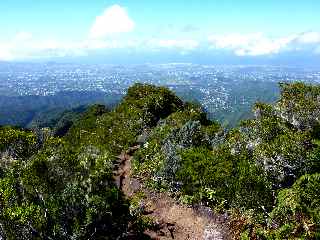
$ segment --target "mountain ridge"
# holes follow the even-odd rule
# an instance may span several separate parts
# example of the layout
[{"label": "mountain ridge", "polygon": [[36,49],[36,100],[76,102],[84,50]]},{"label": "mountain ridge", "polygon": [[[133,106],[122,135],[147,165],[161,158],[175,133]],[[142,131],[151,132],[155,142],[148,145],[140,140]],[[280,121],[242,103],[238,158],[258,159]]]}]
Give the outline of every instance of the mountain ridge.
[{"label": "mountain ridge", "polygon": [[108,111],[101,105],[94,105],[74,121],[64,136],[54,137],[50,129],[44,129],[36,134],[22,129],[1,126],[0,143],[1,158],[0,165],[0,236],[5,239],[47,238],[80,239],[91,237],[98,239],[151,239],[147,232],[160,227],[155,218],[143,214],[147,208],[144,203],[148,198],[148,194],[138,191],[127,198],[114,181],[114,169],[120,165],[118,156],[137,144],[141,146],[130,157],[131,179],[138,179],[144,191],[167,194],[180,204],[187,206],[202,206],[218,214],[225,214],[229,216],[226,224],[234,239],[287,239],[296,238],[315,239],[319,238],[320,202],[318,191],[320,184],[320,148],[319,141],[320,86],[297,83],[280,83],[280,99],[274,104],[257,103],[253,108],[255,117],[242,122],[238,128],[227,130],[215,121],[208,120],[201,106],[183,101],[167,88],[143,84],[136,84],[129,88],[128,93],[114,109]]}]

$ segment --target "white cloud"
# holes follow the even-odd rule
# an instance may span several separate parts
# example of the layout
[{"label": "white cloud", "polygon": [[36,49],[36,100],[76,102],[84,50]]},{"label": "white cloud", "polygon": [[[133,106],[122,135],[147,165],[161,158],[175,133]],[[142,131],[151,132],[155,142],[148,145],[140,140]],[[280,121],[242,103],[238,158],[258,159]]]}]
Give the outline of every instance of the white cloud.
[{"label": "white cloud", "polygon": [[184,40],[166,39],[168,40],[160,39],[153,39],[149,41],[148,45],[152,48],[172,48],[186,50],[192,50],[198,47],[199,47],[199,42],[195,40]]},{"label": "white cloud", "polygon": [[208,38],[209,43],[211,48],[216,49],[224,49],[233,51],[235,55],[242,56],[257,56],[264,55],[277,54],[283,51],[298,50],[296,49],[304,50],[311,49],[316,49],[315,45],[320,44],[320,32],[305,32],[287,36],[275,38],[269,37],[261,33],[243,34],[233,34],[217,35],[213,35]]},{"label": "white cloud", "polygon": [[13,60],[13,57],[11,51],[11,47],[6,44],[2,43],[0,43],[0,61],[8,61]]},{"label": "white cloud", "polygon": [[253,33],[251,34],[235,34],[217,35],[213,35],[208,38],[209,42],[212,48],[219,49],[224,49],[233,50],[236,55],[243,56],[247,55],[251,56],[255,56],[273,54],[277,54],[286,47],[293,41],[295,37],[291,36],[280,38],[273,39],[265,36],[261,33]]},{"label": "white cloud", "polygon": [[103,14],[97,17],[92,27],[91,26],[90,35],[89,33],[90,38],[95,39],[104,38],[117,33],[123,33],[130,32],[134,30],[135,24],[133,20],[129,18],[127,11],[122,7],[118,5],[113,5],[105,10]]},{"label": "white cloud", "polygon": [[54,40],[40,40],[32,39],[30,34],[27,35],[19,33],[14,36],[10,42],[6,43],[0,43],[0,60],[10,61],[11,60],[23,60],[35,58],[53,57],[57,57],[82,55],[85,53],[79,43],[64,43]]},{"label": "white cloud", "polygon": [[33,36],[32,33],[23,31],[22,32],[18,32],[15,36],[14,41],[27,41],[31,40]]},{"label": "white cloud", "polygon": [[209,36],[209,42],[212,43],[215,48],[230,48],[235,49],[240,47],[249,45],[250,42],[255,41],[256,41],[261,38],[261,34],[257,33],[259,34],[250,34],[246,35],[238,34],[215,35]]},{"label": "white cloud", "polygon": [[297,40],[299,43],[308,44],[313,44],[320,43],[320,32],[307,32],[303,33],[298,36],[297,35]]},{"label": "white cloud", "polygon": [[0,60],[8,61],[13,60],[24,60],[42,58],[58,57],[75,56],[84,56],[88,55],[92,51],[97,51],[111,49],[129,48],[134,47],[141,46],[140,42],[136,41],[127,40],[123,41],[115,40],[108,40],[90,39],[82,41],[65,42],[52,39],[44,39],[42,40],[34,39],[27,41],[22,40],[22,38],[18,38],[14,37],[10,43],[0,43]]},{"label": "white cloud", "polygon": [[0,43],[0,60],[5,61],[15,60],[15,52],[17,48],[21,48],[21,49],[25,48],[26,45],[28,49],[28,44],[32,38],[32,34],[28,32],[18,32],[11,40],[11,41],[3,43],[4,42]]}]

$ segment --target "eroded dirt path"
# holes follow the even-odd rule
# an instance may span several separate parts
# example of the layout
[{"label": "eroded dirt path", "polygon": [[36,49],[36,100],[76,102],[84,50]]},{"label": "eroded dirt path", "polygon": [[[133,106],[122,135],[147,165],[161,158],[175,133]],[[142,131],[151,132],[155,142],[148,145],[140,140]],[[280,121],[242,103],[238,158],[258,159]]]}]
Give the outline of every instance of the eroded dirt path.
[{"label": "eroded dirt path", "polygon": [[216,215],[208,208],[202,206],[192,207],[185,206],[178,203],[166,193],[158,193],[145,189],[139,181],[131,176],[131,167],[132,153],[139,147],[134,147],[123,153],[119,156],[119,163],[117,171],[115,173],[115,179],[118,186],[128,198],[132,197],[136,192],[142,191],[145,197],[142,201],[142,205],[144,210],[143,214],[151,217],[157,226],[157,230],[149,230],[144,233],[152,239],[166,240],[170,239],[187,240],[185,239],[200,240],[218,240],[231,239],[228,230],[226,222],[226,217],[222,215]]}]

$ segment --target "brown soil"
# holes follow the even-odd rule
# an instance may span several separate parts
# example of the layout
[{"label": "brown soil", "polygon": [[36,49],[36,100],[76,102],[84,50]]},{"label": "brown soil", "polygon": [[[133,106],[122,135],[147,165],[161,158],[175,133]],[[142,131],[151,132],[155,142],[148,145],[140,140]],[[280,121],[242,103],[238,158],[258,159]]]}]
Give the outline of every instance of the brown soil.
[{"label": "brown soil", "polygon": [[134,147],[123,153],[119,156],[119,165],[117,171],[115,171],[115,180],[117,185],[123,192],[127,198],[131,197],[137,192],[143,192],[145,197],[142,201],[142,205],[144,210],[144,215],[151,217],[156,224],[157,228],[152,230],[148,230],[144,233],[152,239],[162,240],[173,239],[184,240],[188,239],[197,240],[218,240],[231,239],[231,236],[228,231],[227,222],[227,217],[220,215],[214,214],[210,209],[203,206],[189,207],[178,203],[166,193],[159,193],[151,191],[143,187],[139,181],[131,176],[131,153],[135,151],[138,147]]}]

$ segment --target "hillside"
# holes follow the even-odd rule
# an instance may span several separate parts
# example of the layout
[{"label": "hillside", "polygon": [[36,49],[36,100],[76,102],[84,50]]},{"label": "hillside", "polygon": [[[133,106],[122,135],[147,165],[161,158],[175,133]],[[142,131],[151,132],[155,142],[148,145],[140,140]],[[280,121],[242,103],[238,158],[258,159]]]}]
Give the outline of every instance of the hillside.
[{"label": "hillside", "polygon": [[200,106],[183,101],[167,88],[140,84],[133,85],[121,102],[111,111],[100,105],[95,105],[75,115],[63,114],[55,119],[53,127],[60,121],[68,124],[56,135],[55,130],[46,128],[36,132],[12,127],[0,127],[0,238],[12,239],[184,239],[188,232],[190,239],[320,239],[320,119],[320,86],[299,83],[279,84],[280,97],[275,104],[256,103],[253,109],[254,118],[242,122],[237,129],[225,130],[219,123],[207,119],[207,115]]},{"label": "hillside", "polygon": [[45,122],[50,121],[58,115],[61,115],[64,111],[94,104],[104,104],[111,108],[120,102],[122,95],[112,94],[106,94],[103,92],[90,92],[68,91],[64,91],[51,96],[0,96],[0,125],[10,125],[24,127],[34,126],[36,122],[40,121]]}]

